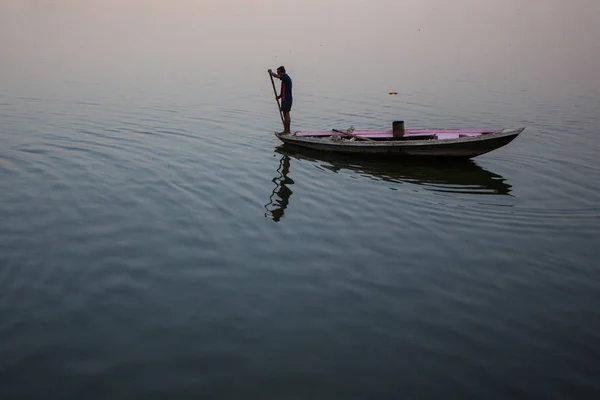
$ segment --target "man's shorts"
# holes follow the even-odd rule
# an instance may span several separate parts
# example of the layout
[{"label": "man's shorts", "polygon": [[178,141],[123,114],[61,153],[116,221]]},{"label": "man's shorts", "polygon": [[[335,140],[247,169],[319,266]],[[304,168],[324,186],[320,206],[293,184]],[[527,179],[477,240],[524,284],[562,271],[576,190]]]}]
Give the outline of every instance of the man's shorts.
[{"label": "man's shorts", "polygon": [[292,101],[283,101],[281,105],[281,111],[284,112],[290,112],[292,107]]}]

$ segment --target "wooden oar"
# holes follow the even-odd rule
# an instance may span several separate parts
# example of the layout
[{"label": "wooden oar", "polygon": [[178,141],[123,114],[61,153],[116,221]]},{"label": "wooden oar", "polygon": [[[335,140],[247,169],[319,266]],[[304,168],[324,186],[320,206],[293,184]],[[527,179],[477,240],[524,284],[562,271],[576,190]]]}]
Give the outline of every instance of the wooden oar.
[{"label": "wooden oar", "polygon": [[369,138],[356,135],[353,134],[346,131],[344,131],[336,129],[332,129],[332,131],[338,133],[356,138],[356,139],[366,141],[374,141],[374,140]]},{"label": "wooden oar", "polygon": [[285,127],[284,119],[277,93],[273,78],[273,77],[269,71],[269,74],[272,84],[273,89],[277,103],[278,107],[278,109],[282,123],[284,126]]}]

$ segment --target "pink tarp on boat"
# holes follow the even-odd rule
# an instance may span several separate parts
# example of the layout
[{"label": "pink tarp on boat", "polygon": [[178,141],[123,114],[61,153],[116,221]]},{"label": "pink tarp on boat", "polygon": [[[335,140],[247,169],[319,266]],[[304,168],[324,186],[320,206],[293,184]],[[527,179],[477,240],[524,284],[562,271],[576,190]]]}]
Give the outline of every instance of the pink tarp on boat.
[{"label": "pink tarp on boat", "polygon": [[[485,133],[500,133],[502,130],[476,129],[407,129],[405,132],[405,137],[411,137],[426,136],[436,134],[439,139],[446,139],[457,138],[461,136],[479,136]],[[352,132],[355,135],[372,138],[392,138],[392,130],[356,130]],[[329,136],[336,133],[329,131],[317,131],[313,132],[296,132],[295,135],[300,137],[307,136]]]}]

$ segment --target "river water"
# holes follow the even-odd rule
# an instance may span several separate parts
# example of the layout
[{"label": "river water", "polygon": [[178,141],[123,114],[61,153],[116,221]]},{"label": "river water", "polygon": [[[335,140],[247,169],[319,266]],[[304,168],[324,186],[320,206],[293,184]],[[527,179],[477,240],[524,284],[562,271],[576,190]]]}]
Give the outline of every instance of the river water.
[{"label": "river water", "polygon": [[[0,398],[271,398],[276,399],[333,398],[577,398],[600,394],[600,139],[600,3],[594,0],[560,1],[429,0],[383,1],[228,1],[4,0],[0,8]],[[408,128],[448,127],[481,128],[527,127],[521,136],[505,147],[467,162],[446,164],[380,162],[302,152],[283,147],[272,132],[282,129],[266,69],[285,65],[294,83],[293,130],[389,128],[392,120],[403,119]]]}]

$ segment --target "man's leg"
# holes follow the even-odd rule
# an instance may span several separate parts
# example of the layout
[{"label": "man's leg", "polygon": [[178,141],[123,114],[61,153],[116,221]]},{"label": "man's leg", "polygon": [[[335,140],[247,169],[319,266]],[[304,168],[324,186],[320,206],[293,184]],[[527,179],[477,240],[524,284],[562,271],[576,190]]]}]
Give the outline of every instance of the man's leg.
[{"label": "man's leg", "polygon": [[288,112],[284,112],[284,133],[288,133],[287,134],[291,133],[291,129],[290,128],[291,124],[291,120],[289,110]]}]

